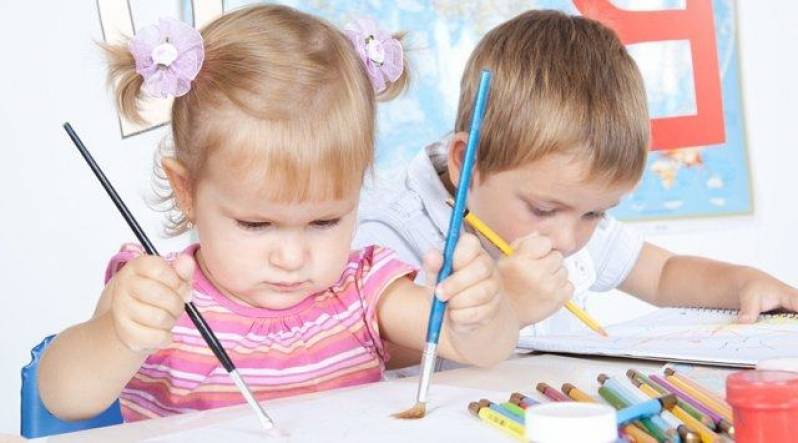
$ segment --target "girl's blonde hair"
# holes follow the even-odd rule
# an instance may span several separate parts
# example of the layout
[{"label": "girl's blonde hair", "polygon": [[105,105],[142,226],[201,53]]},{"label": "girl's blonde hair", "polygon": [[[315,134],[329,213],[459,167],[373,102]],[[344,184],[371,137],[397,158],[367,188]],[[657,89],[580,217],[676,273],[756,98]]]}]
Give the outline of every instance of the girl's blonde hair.
[{"label": "girl's blonde hair", "polygon": [[[201,29],[206,59],[188,94],[175,98],[171,113],[173,151],[161,154],[172,155],[187,169],[192,189],[212,154],[223,147],[236,153],[232,175],[253,178],[245,172],[258,171],[256,185],[271,184],[269,191],[275,198],[285,202],[342,197],[361,185],[365,171],[373,164],[376,100],[394,98],[407,86],[407,69],[377,97],[361,61],[347,38],[340,30],[321,19],[285,6],[269,4],[248,7],[225,14]],[[135,72],[135,61],[124,43],[104,46],[109,64],[109,83],[114,87],[119,112],[132,121],[143,121],[140,112],[143,78]],[[174,196],[156,160],[156,179],[160,201],[167,204],[167,234],[176,235],[189,229],[189,221],[177,206]]]}]

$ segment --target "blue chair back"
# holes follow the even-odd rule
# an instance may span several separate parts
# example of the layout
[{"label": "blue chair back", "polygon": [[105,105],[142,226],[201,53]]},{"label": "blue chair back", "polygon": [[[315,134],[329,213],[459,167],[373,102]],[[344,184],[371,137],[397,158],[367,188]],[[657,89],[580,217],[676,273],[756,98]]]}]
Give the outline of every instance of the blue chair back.
[{"label": "blue chair back", "polygon": [[20,425],[22,437],[33,438],[100,427],[123,423],[118,399],[110,407],[98,416],[86,420],[70,422],[62,421],[50,413],[42,402],[39,396],[37,382],[37,373],[39,361],[46,348],[55,336],[49,336],[31,350],[31,362],[22,368],[21,373],[22,380],[21,391],[21,416]]}]

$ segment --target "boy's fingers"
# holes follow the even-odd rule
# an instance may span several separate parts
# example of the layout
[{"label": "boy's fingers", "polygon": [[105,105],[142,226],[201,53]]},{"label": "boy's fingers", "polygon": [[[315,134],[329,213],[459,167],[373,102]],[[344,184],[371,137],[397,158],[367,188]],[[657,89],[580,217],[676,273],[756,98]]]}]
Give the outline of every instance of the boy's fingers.
[{"label": "boy's fingers", "polygon": [[552,278],[554,282],[557,287],[564,285],[568,280],[568,272],[564,267],[560,267],[559,269],[555,271]]},{"label": "boy's fingers", "polygon": [[563,265],[564,261],[563,255],[559,251],[553,250],[555,251],[550,251],[547,255],[539,259],[538,262],[542,269],[549,273],[555,273],[561,269],[565,269]]},{"label": "boy's fingers", "polygon": [[741,297],[740,304],[740,308],[737,319],[737,323],[754,323],[758,318],[760,311],[760,305],[759,298],[755,296]]},{"label": "boy's fingers", "polygon": [[520,255],[534,259],[538,259],[547,255],[552,250],[553,246],[551,240],[547,237],[534,233],[522,238],[515,243],[514,255]]}]

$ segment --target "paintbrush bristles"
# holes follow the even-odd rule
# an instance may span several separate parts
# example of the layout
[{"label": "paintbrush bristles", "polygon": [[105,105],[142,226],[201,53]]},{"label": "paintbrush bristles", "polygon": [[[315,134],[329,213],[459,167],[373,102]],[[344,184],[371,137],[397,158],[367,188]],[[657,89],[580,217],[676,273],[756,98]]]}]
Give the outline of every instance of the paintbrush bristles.
[{"label": "paintbrush bristles", "polygon": [[405,411],[391,415],[395,418],[400,419],[410,420],[423,418],[426,413],[426,404],[419,402],[411,408]]}]

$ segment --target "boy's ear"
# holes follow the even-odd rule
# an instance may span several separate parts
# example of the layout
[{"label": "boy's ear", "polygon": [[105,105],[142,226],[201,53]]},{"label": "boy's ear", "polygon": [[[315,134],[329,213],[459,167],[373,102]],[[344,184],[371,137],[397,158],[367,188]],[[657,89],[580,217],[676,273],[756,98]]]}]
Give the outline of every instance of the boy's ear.
[{"label": "boy's ear", "polygon": [[[451,139],[447,158],[448,170],[449,176],[454,187],[457,188],[463,164],[469,134],[465,132],[456,132]],[[472,184],[479,184],[480,177],[477,169],[475,166],[472,176]]]},{"label": "boy's ear", "polygon": [[179,208],[184,214],[188,220],[192,220],[193,216],[193,196],[190,179],[186,167],[176,159],[172,157],[164,157],[162,160],[162,167],[166,175],[175,196],[176,202]]}]

